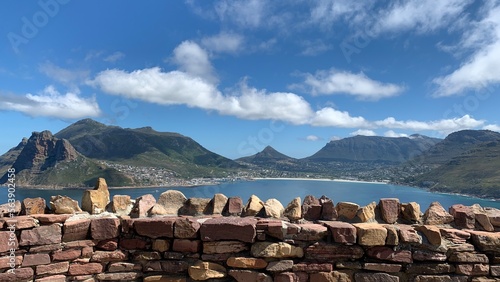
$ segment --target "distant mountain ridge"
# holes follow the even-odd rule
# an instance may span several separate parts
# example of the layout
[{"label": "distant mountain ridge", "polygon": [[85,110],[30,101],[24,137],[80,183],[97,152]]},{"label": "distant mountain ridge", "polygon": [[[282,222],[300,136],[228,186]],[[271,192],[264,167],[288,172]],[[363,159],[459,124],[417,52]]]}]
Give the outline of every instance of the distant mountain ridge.
[{"label": "distant mountain ridge", "polygon": [[116,126],[108,126],[90,119],[85,119],[75,123],[55,134],[56,137],[66,139],[83,155],[89,158],[139,166],[161,167],[172,170],[182,176],[188,177],[197,174],[209,173],[217,169],[236,168],[241,167],[238,163],[208,150],[190,138],[177,133],[156,131],[149,127],[135,129],[123,128]]},{"label": "distant mountain ridge", "polygon": [[279,152],[272,147],[270,146],[266,146],[262,151],[250,156],[244,157],[237,159],[237,161],[259,165],[260,164],[266,164],[278,162],[283,161],[291,161],[295,160],[295,159]]},{"label": "distant mountain ridge", "polygon": [[[23,139],[19,145],[0,157],[0,163],[4,164],[11,163],[7,166],[14,168],[16,172],[16,184],[19,186],[33,186],[37,185],[48,186],[61,186],[66,187],[91,185],[99,177],[106,177],[112,185],[129,185],[134,184],[132,180],[114,169],[105,167],[94,161],[90,160],[78,153],[68,140],[55,138],[50,131],[43,131],[41,132],[33,132],[29,139]],[[7,180],[7,173],[3,171],[0,183],[5,183]]]},{"label": "distant mountain ridge", "polygon": [[305,160],[315,162],[329,162],[333,161],[350,162],[368,162],[394,164],[402,163],[411,159],[421,154],[442,140],[421,135],[413,135],[409,137],[396,137],[366,136],[358,135],[357,136],[331,141],[316,153],[311,156],[304,159]]}]

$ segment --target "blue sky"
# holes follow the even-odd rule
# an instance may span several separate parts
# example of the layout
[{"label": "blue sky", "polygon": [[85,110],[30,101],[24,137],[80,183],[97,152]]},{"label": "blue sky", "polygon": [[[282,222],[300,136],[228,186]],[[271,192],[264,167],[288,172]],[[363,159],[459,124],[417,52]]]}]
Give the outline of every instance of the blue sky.
[{"label": "blue sky", "polygon": [[3,1],[0,5],[0,120],[3,128],[0,140],[0,153],[5,152],[33,131],[50,130],[55,133],[77,120],[89,117],[106,124],[132,128],[150,126],[159,131],[177,132],[191,137],[208,149],[230,158],[237,158],[255,153],[269,145],[286,154],[299,158],[313,154],[331,140],[357,135],[406,136],[417,133],[440,138],[460,129],[487,129],[500,131],[499,107],[500,103],[500,1],[451,0],[447,1],[416,0],[384,1],[317,0],[267,1],[258,0],[174,1],[94,1],[40,0],[36,1]]}]

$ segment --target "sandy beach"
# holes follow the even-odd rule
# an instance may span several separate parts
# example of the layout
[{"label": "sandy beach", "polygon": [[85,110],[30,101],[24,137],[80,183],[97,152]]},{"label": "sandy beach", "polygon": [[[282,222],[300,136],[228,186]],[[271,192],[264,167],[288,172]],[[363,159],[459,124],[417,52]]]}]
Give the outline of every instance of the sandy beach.
[{"label": "sandy beach", "polygon": [[344,182],[358,183],[377,184],[387,184],[386,182],[366,181],[357,180],[339,179],[335,179],[317,178],[251,178],[254,180],[291,180],[310,181],[325,181]]}]

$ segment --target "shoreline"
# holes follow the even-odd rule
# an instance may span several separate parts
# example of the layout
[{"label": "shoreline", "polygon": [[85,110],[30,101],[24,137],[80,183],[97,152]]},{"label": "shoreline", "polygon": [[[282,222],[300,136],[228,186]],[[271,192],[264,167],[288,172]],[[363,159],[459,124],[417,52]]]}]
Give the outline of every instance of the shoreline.
[{"label": "shoreline", "polygon": [[356,180],[342,179],[334,178],[336,179],[320,178],[278,178],[280,177],[272,178],[273,177],[267,178],[261,178],[255,177],[257,178],[252,178],[252,180],[282,180],[303,181],[324,181],[341,182],[354,183],[375,184],[390,184],[386,182],[374,181],[368,181]]}]

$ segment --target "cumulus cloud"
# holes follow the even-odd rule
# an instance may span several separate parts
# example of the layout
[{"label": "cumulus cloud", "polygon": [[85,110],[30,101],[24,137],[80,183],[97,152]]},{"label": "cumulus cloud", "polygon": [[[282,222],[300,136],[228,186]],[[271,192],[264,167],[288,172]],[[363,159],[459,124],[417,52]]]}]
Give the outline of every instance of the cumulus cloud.
[{"label": "cumulus cloud", "polygon": [[311,40],[305,40],[301,43],[303,48],[301,55],[308,56],[315,56],[325,52],[332,49],[333,47],[332,45],[326,44],[321,40],[309,41]]},{"label": "cumulus cloud", "polygon": [[242,27],[253,28],[259,27],[265,18],[264,16],[266,11],[267,1],[261,0],[222,0],[216,2],[215,6],[215,10],[218,16],[221,21],[230,21],[234,22]]},{"label": "cumulus cloud", "polygon": [[465,33],[458,47],[467,48],[474,48],[475,52],[458,68],[451,73],[447,75],[439,77],[432,81],[438,86],[435,95],[440,97],[461,94],[467,90],[476,90],[483,89],[492,84],[496,84],[500,83],[500,76],[497,75],[500,73],[500,5],[498,2],[495,6],[488,10],[482,19],[477,22],[472,23],[471,29]]},{"label": "cumulus cloud", "polygon": [[310,135],[306,136],[305,140],[308,141],[317,141],[322,140],[322,138],[315,135]]},{"label": "cumulus cloud", "polygon": [[377,81],[368,77],[363,73],[356,74],[346,71],[338,71],[333,69],[328,71],[319,71],[314,74],[304,74],[305,78],[304,82],[301,84],[291,86],[292,88],[297,87],[305,89],[314,95],[321,95],[344,94],[352,95],[362,100],[377,100],[398,95],[404,90],[404,87],[399,85]]},{"label": "cumulus cloud", "polygon": [[377,127],[381,127],[395,129],[402,129],[416,131],[426,131],[428,130],[441,132],[446,134],[455,131],[466,129],[471,129],[480,127],[485,124],[485,120],[477,120],[468,115],[463,115],[465,116],[455,118],[424,122],[411,120],[405,121],[399,121],[392,117],[387,118],[379,121],[375,121],[374,123]]},{"label": "cumulus cloud", "polygon": [[352,136],[356,136],[358,135],[367,136],[375,136],[377,135],[374,131],[370,130],[362,129],[360,129],[355,131],[349,134]]},{"label": "cumulus cloud", "polygon": [[341,111],[334,109],[330,107],[326,107],[317,111],[309,123],[314,126],[331,127],[353,128],[360,127],[365,127],[369,126],[369,122],[362,117],[352,117],[349,113],[345,111]]},{"label": "cumulus cloud", "polygon": [[238,34],[232,33],[222,32],[218,34],[213,36],[203,38],[200,43],[209,50],[218,53],[236,53],[242,49],[244,44],[244,37]]},{"label": "cumulus cloud", "polygon": [[184,41],[178,46],[174,49],[173,53],[173,62],[179,66],[180,70],[189,74],[196,77],[202,78],[207,81],[211,83],[216,83],[218,80],[214,70],[209,59],[207,52],[194,42],[190,41]]},{"label": "cumulus cloud", "polygon": [[384,134],[385,137],[408,137],[408,134],[402,133],[397,133],[392,130],[388,130],[390,131],[386,131]]},{"label": "cumulus cloud", "polygon": [[482,129],[489,130],[493,131],[500,132],[500,125],[492,124],[488,125],[487,125],[482,128]]},{"label": "cumulus cloud", "polygon": [[47,86],[41,93],[35,94],[31,94],[29,93],[23,96],[17,96],[11,95],[2,97],[0,104],[0,109],[7,110],[18,111],[31,116],[43,116],[67,119],[77,119],[85,117],[96,117],[101,115],[101,111],[96,101],[95,97],[89,98],[84,98],[75,93],[69,92],[65,94],[61,94],[52,86]]}]

